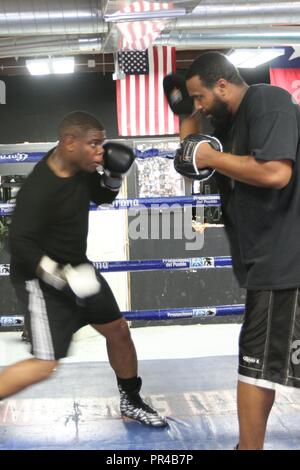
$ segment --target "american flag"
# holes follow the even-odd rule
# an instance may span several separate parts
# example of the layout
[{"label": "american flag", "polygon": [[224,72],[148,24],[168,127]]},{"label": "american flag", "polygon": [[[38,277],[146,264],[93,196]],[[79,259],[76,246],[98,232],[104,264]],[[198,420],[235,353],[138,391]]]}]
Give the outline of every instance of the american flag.
[{"label": "american flag", "polygon": [[[176,63],[175,48],[167,46],[149,47],[147,51],[122,51],[119,55],[119,67],[126,74],[124,78],[117,80],[117,104],[118,126],[120,136],[135,136],[172,135],[179,133],[179,123],[178,116],[175,116],[171,110],[164,95],[163,86],[163,80],[164,76],[175,71],[176,67]],[[149,73],[145,72],[147,69]]]},{"label": "american flag", "polygon": [[288,91],[292,96],[294,102],[300,105],[300,58],[298,62],[299,63],[298,68],[286,68],[288,69],[280,68],[270,68],[270,84],[281,87]]},{"label": "american flag", "polygon": [[[166,21],[160,20],[155,20],[147,21],[142,21],[120,22],[116,25],[121,33],[122,37],[119,45],[120,49],[147,49],[154,41],[165,27],[166,25]],[[151,2],[142,0],[138,0],[123,8],[119,13],[128,14],[152,12],[173,9],[173,2],[163,2],[159,1],[155,2]]]},{"label": "american flag", "polygon": [[131,75],[144,75],[149,73],[149,69],[148,50],[144,50],[140,51],[118,51],[118,62],[119,68],[124,74]]},{"label": "american flag", "polygon": [[300,105],[300,50],[298,46],[293,46],[294,51],[293,54],[291,48],[285,48],[285,54],[278,57],[272,61],[270,68],[270,84],[276,86],[281,87],[289,92],[292,96],[293,101],[299,105]]}]

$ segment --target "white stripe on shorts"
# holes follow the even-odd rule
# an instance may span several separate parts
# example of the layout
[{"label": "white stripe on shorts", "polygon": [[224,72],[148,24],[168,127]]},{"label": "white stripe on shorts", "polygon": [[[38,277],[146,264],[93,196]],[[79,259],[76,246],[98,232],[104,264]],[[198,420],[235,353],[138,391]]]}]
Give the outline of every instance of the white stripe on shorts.
[{"label": "white stripe on shorts", "polygon": [[32,339],[33,355],[39,359],[46,360],[54,360],[55,356],[53,344],[50,329],[45,300],[39,284],[38,278],[30,281],[26,281],[26,289],[29,294],[29,302],[28,309],[30,313],[30,319]]},{"label": "white stripe on shorts", "polygon": [[247,376],[240,374],[238,374],[238,380],[241,382],[247,383],[248,384],[253,385],[264,388],[275,390],[277,384],[273,382],[263,379],[258,379]]}]

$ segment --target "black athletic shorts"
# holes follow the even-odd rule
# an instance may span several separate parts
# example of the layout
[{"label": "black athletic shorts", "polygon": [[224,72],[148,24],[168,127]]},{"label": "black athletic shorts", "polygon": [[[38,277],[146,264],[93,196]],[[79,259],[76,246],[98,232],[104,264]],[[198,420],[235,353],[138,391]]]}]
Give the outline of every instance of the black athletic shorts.
[{"label": "black athletic shorts", "polygon": [[239,380],[248,383],[267,388],[275,388],[275,384],[279,384],[296,387],[300,387],[300,308],[299,289],[289,289],[287,290],[261,291],[248,290],[247,292],[245,316],[240,335],[239,344]]},{"label": "black athletic shorts", "polygon": [[70,291],[59,291],[37,278],[28,281],[13,283],[23,314],[26,315],[26,324],[31,342],[32,346],[32,354],[37,358],[47,360],[56,360],[66,356],[73,334],[80,328],[89,324],[106,324],[121,318],[123,318],[114,296],[108,284],[102,275],[96,271],[99,280],[101,284],[101,289],[97,294],[84,299],[79,299]]}]

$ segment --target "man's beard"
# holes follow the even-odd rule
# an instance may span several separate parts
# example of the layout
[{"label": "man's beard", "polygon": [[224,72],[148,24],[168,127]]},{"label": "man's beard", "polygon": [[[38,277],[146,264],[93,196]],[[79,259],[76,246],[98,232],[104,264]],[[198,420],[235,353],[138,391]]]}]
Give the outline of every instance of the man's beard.
[{"label": "man's beard", "polygon": [[232,116],[228,109],[227,104],[223,102],[219,99],[215,97],[214,103],[212,107],[209,112],[210,116],[210,121],[213,126],[218,133],[221,133],[225,131],[231,126],[232,120]]}]

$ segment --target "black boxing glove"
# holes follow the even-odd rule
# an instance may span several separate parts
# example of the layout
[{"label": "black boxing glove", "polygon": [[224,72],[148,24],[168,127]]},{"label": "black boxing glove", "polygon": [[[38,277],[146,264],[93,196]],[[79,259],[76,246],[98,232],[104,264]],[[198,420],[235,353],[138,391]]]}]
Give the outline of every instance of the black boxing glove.
[{"label": "black boxing glove", "polygon": [[200,134],[196,135],[191,134],[185,138],[182,142],[175,155],[174,162],[174,166],[176,171],[185,177],[195,180],[205,180],[211,177],[215,170],[210,168],[198,169],[196,165],[196,153],[198,148],[200,144],[206,143],[210,144],[214,149],[218,151],[222,151],[222,146],[218,139],[212,136]]},{"label": "black boxing glove", "polygon": [[166,96],[169,105],[174,114],[179,115],[190,115],[194,112],[193,98],[189,96],[184,78],[177,74],[170,74],[164,77],[163,84],[164,92]]},{"label": "black boxing glove", "polygon": [[113,191],[119,191],[122,184],[123,179],[123,175],[129,170],[135,158],[134,152],[131,148],[119,143],[110,142],[103,145],[104,150],[103,159],[103,169],[102,182],[103,186]]}]

